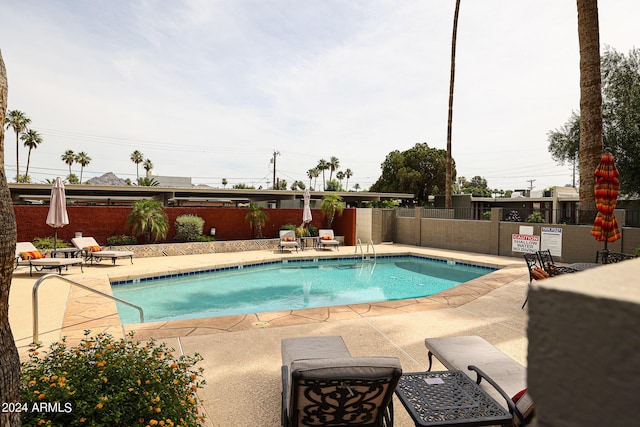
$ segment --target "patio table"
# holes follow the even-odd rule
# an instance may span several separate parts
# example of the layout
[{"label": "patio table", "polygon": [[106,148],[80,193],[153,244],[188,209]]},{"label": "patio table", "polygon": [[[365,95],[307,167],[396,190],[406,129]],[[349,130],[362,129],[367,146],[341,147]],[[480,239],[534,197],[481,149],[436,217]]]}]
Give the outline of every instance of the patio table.
[{"label": "patio table", "polygon": [[417,426],[487,426],[491,425],[512,426],[513,422],[511,414],[499,404],[468,376],[464,372],[457,370],[449,371],[431,371],[416,373],[407,373],[402,375],[395,392]]}]

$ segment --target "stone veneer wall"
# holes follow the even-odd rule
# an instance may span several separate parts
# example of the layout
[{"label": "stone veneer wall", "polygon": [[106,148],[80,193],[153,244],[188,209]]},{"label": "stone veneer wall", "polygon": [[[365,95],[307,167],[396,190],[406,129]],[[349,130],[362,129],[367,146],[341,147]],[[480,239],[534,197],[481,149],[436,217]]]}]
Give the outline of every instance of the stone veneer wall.
[{"label": "stone veneer wall", "polygon": [[[170,243],[165,243],[144,245],[112,246],[107,248],[111,250],[120,250],[133,251],[137,258],[168,256],[200,254],[213,253],[221,253],[262,250],[273,251],[278,250],[279,239],[254,239],[252,240],[236,240],[226,241],[204,242]],[[335,236],[342,246],[344,244],[344,236]]]}]

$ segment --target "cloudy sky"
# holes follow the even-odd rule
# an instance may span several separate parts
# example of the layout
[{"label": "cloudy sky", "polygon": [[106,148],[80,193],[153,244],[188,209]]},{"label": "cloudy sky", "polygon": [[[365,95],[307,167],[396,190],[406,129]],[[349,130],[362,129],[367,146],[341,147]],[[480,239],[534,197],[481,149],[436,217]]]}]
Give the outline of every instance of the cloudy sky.
[{"label": "cloudy sky", "polygon": [[[193,183],[221,187],[221,179],[265,188],[271,185],[273,152],[277,151],[277,176],[290,184],[297,179],[309,184],[306,172],[322,159],[339,158],[340,170],[353,170],[349,184],[367,188],[380,177],[380,166],[388,153],[426,142],[431,147],[446,149],[451,37],[455,0],[113,0],[107,1],[1,0],[0,45],[9,79],[8,108],[24,111],[45,141],[32,153],[30,173],[34,182],[69,174],[60,157],[65,150],[84,151],[93,159],[84,172],[84,179],[109,172],[135,180],[136,168],[129,155],[136,149],[153,162],[155,175],[193,177]],[[572,168],[555,164],[548,153],[547,132],[563,125],[573,110],[579,110],[579,62],[576,0],[462,0],[459,20],[452,147],[458,176],[486,178],[490,188],[510,189],[572,184]],[[640,44],[638,0],[612,0],[599,2],[601,45],[626,53]],[[8,130],[5,137],[5,166],[8,176],[15,176],[15,134]],[[20,148],[21,174],[26,164],[27,150]]]}]

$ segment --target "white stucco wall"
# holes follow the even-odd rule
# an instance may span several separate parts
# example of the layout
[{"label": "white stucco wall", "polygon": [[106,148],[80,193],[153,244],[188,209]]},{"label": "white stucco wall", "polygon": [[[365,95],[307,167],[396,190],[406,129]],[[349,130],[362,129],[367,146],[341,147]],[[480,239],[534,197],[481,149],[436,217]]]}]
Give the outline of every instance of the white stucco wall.
[{"label": "white stucco wall", "polygon": [[640,387],[640,258],[537,282],[530,293],[529,312],[528,386],[537,407],[538,427],[562,426],[567,427],[638,425],[640,418],[638,394]]}]

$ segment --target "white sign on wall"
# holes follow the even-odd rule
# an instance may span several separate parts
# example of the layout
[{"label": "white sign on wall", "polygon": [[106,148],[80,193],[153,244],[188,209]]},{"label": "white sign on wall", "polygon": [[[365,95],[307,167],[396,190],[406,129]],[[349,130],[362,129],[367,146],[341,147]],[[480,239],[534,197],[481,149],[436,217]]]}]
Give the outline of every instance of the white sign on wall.
[{"label": "white sign on wall", "polygon": [[533,253],[537,252],[540,248],[540,236],[534,235],[516,234],[512,234],[512,252]]},{"label": "white sign on wall", "polygon": [[541,250],[550,250],[551,254],[554,256],[562,257],[562,228],[548,227],[541,227]]}]

